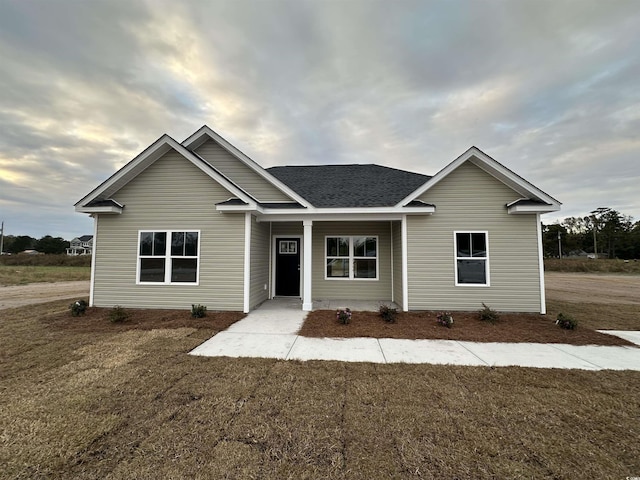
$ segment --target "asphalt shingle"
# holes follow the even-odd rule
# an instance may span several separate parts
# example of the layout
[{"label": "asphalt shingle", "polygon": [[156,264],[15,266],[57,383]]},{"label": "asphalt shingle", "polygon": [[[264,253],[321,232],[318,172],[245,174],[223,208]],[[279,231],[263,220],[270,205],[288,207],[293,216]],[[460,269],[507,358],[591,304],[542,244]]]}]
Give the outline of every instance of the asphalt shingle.
[{"label": "asphalt shingle", "polygon": [[372,164],[365,165],[352,164],[348,165],[292,166],[270,167],[267,171],[317,208],[383,207],[393,206],[429,180],[430,176],[420,174]]}]

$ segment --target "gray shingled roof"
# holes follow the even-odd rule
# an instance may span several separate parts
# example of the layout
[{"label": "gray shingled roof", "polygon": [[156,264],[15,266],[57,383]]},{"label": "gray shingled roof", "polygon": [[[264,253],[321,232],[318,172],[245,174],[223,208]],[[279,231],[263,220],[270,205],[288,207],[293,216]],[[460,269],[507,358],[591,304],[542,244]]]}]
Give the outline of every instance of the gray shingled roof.
[{"label": "gray shingled roof", "polygon": [[372,164],[366,165],[350,165],[292,166],[282,166],[267,168],[268,172],[311,203],[314,207],[323,208],[377,207],[393,206],[418,188],[432,177],[410,172]]}]

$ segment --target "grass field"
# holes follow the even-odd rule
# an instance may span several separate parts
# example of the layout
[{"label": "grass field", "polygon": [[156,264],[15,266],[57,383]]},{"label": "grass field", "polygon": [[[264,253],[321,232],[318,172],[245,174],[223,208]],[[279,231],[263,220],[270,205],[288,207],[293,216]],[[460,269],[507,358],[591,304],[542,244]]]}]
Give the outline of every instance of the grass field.
[{"label": "grass field", "polygon": [[0,286],[13,285],[22,285],[30,283],[43,282],[52,282],[67,281],[86,280],[90,280],[91,271],[90,267],[78,266],[40,266],[18,265],[0,265]]},{"label": "grass field", "polygon": [[640,474],[640,372],[589,371],[416,365],[386,365],[192,357],[185,354],[217,330],[214,324],[152,330],[97,327],[82,317],[69,329],[69,322],[57,324],[50,314],[67,310],[67,301],[4,311],[0,327],[0,478],[126,479],[133,478],[340,478],[623,478]]},{"label": "grass field", "polygon": [[548,258],[544,260],[544,266],[546,271],[568,272],[597,273],[613,273],[640,274],[640,261],[636,260],[627,261],[616,259],[600,259],[576,258],[565,258],[561,259],[555,258]]}]

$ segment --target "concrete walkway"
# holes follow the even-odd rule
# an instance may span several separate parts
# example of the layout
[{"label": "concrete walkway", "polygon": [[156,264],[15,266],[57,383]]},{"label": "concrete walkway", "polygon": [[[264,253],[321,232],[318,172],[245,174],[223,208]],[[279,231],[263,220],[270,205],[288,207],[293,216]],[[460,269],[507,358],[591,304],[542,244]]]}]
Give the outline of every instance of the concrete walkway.
[{"label": "concrete walkway", "polygon": [[[299,300],[278,299],[269,301],[226,330],[217,334],[193,350],[189,354],[203,356],[249,357],[284,359],[289,360],[333,360],[351,362],[448,364],[474,366],[511,366],[597,370],[607,369],[620,370],[640,370],[640,348],[618,346],[578,346],[562,344],[513,343],[486,343],[444,340],[422,340],[355,338],[310,338],[297,335],[306,315],[300,308]],[[618,331],[605,331],[614,334],[640,345],[640,332]],[[349,305],[355,310],[378,309],[370,304],[366,305],[361,302],[343,301],[343,305]]]}]

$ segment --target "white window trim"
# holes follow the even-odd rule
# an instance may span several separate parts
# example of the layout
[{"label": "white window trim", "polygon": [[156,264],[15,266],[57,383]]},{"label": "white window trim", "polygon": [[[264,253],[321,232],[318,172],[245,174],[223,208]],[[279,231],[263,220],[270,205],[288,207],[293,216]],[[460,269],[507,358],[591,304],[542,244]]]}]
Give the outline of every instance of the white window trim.
[{"label": "white window trim", "polygon": [[[326,235],[324,238],[324,279],[334,281],[379,281],[380,249],[379,237],[376,235],[369,235],[365,234],[361,235],[337,235]],[[327,238],[345,238],[349,239],[349,254],[348,259],[349,263],[349,277],[331,277],[327,275],[327,268],[326,263],[328,258],[347,258],[343,256],[328,256],[327,247]],[[376,238],[376,257],[354,257],[354,245],[353,238],[363,238],[361,237],[372,238]],[[375,259],[376,261],[376,278],[359,278],[354,276],[354,270],[353,266],[356,259]]]},{"label": "white window trim", "polygon": [[[200,270],[201,238],[201,231],[197,229],[176,229],[172,230],[156,229],[146,229],[142,230],[138,230],[136,241],[136,256],[137,260],[136,269],[136,285],[170,285],[199,286]],[[143,233],[166,233],[167,236],[166,247],[169,254],[164,254],[165,266],[165,278],[164,282],[146,282],[140,281],[140,270],[141,258],[151,258],[148,256],[140,256],[140,235]],[[170,239],[172,234],[179,232],[196,232],[198,235],[197,256],[171,256],[170,251]],[[196,272],[196,282],[171,282],[171,258],[197,259]],[[155,258],[164,258],[159,256]]]},{"label": "white window trim", "polygon": [[[485,230],[457,230],[453,232],[453,245],[454,253],[453,258],[455,281],[455,286],[466,287],[490,287],[490,264],[489,257],[490,259],[489,246],[489,233]],[[486,283],[482,284],[476,283],[459,283],[458,278],[458,268],[457,263],[458,259],[464,259],[469,258],[480,260],[485,260],[485,267]],[[458,257],[457,252],[457,233],[464,234],[476,234],[480,233],[485,235],[486,257]]]}]

